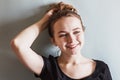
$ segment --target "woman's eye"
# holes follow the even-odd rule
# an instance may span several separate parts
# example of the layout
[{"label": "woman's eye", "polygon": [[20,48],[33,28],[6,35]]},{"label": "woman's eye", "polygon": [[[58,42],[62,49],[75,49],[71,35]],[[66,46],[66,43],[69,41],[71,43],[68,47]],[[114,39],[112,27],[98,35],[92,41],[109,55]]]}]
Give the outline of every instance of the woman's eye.
[{"label": "woman's eye", "polygon": [[63,34],[59,35],[59,37],[64,37],[68,35],[66,34]]},{"label": "woman's eye", "polygon": [[79,31],[75,31],[74,34],[79,34],[81,32]]}]

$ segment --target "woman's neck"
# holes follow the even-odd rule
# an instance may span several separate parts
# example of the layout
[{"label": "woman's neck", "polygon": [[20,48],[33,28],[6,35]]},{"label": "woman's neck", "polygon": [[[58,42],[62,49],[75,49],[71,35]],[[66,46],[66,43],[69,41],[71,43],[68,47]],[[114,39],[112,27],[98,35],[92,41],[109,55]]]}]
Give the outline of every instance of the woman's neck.
[{"label": "woman's neck", "polygon": [[59,63],[66,64],[77,64],[86,62],[86,60],[89,60],[81,55],[82,54],[73,55],[67,56],[69,55],[64,55],[64,53],[63,53],[59,56],[58,61]]}]

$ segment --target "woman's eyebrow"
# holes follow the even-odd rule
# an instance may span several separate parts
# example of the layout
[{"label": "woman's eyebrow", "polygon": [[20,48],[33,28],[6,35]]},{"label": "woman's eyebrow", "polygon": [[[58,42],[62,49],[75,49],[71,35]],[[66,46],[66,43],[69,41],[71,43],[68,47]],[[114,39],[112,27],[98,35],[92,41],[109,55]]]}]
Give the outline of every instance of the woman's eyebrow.
[{"label": "woman's eyebrow", "polygon": [[[73,31],[77,30],[81,30],[81,28],[74,28]],[[59,31],[58,34],[62,33],[66,33],[66,31]]]},{"label": "woman's eyebrow", "polygon": [[58,34],[63,33],[65,33],[65,31],[59,31]]},{"label": "woman's eyebrow", "polygon": [[79,30],[77,29],[81,30],[81,28],[75,28],[72,30]]}]

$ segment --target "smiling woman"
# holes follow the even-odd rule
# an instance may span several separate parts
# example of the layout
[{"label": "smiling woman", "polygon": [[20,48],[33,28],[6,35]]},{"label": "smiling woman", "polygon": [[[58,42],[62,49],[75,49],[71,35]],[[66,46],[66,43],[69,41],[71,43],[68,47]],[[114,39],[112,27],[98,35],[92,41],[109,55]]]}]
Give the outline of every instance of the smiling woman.
[{"label": "smiling woman", "polygon": [[71,54],[77,54],[77,52],[79,56],[80,54],[80,50],[83,45],[84,41],[84,32],[82,28],[82,26],[79,19],[73,16],[68,16],[70,17],[64,17],[60,19],[55,23],[53,27],[55,28],[53,28],[54,30],[54,41],[53,41],[61,50],[63,54],[61,55],[71,56]]},{"label": "smiling woman", "polygon": [[[59,3],[52,6],[52,7],[45,15],[41,20],[25,29],[21,32],[11,41],[11,45],[13,49],[22,63],[35,73],[35,75],[43,80],[112,80],[109,69],[107,65],[107,64],[102,61],[90,59],[85,57],[81,54],[81,49],[84,43],[84,27],[80,16],[77,12],[75,8],[68,4],[66,4],[61,2]],[[61,55],[57,57],[49,56],[49,58],[44,57],[40,55],[39,55],[30,48],[32,44],[39,34],[46,29],[47,28],[52,41],[55,46],[59,47],[61,51]]]}]

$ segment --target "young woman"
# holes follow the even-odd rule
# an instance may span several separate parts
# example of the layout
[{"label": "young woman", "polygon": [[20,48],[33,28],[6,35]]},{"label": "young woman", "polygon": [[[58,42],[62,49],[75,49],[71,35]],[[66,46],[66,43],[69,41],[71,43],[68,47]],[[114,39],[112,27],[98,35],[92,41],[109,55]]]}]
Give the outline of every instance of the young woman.
[{"label": "young woman", "polygon": [[[41,20],[25,29],[21,32],[11,41],[11,45],[16,54],[22,63],[35,73],[35,75],[43,80],[112,80],[111,77],[109,69],[107,65],[107,64],[102,61],[90,59],[83,56],[82,56],[80,51],[83,46],[84,42],[84,27],[80,16],[77,12],[75,8],[74,8],[70,5],[60,2],[52,7],[45,15]],[[46,58],[40,55],[39,55],[30,48],[32,44],[36,38],[44,29],[48,28],[48,31],[51,38],[52,43],[56,46],[60,48],[61,52],[61,55],[57,57],[49,56],[49,58]]]}]

